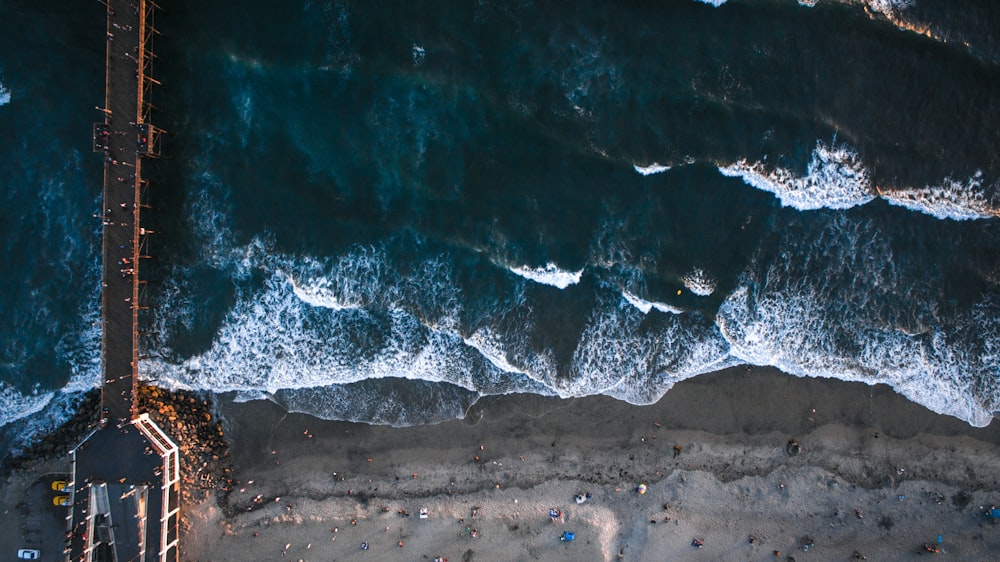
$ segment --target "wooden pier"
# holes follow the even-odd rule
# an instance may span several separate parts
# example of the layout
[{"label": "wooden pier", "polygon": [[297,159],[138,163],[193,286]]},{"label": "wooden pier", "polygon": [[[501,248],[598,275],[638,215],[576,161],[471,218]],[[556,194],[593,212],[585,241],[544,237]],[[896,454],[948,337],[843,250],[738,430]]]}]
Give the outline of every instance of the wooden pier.
[{"label": "wooden pier", "polygon": [[105,121],[94,125],[94,147],[102,153],[105,160],[104,173],[102,266],[102,357],[103,369],[102,416],[109,421],[131,420],[136,414],[134,401],[138,371],[138,312],[142,304],[144,283],[140,279],[141,262],[146,254],[144,249],[149,233],[142,227],[141,216],[147,184],[142,177],[143,158],[158,156],[160,131],[149,123],[149,106],[146,101],[148,90],[153,83],[149,76],[150,64],[154,57],[151,50],[154,31],[152,20],[154,5],[147,0],[110,0],[108,4],[105,105],[101,109]]},{"label": "wooden pier", "polygon": [[151,233],[141,225],[148,187],[141,173],[144,158],[159,156],[160,131],[148,121],[151,107],[147,101],[150,86],[157,83],[151,76],[154,3],[150,0],[108,0],[106,37],[106,88],[104,105],[95,107],[105,118],[93,126],[93,149],[104,158],[102,221],[102,379],[101,419],[88,437],[72,451],[72,502],[67,516],[65,561],[124,560],[178,562],[179,474],[178,446],[137,408],[138,354],[138,312],[143,306],[145,284],[141,277],[141,262],[147,258],[147,238]]}]

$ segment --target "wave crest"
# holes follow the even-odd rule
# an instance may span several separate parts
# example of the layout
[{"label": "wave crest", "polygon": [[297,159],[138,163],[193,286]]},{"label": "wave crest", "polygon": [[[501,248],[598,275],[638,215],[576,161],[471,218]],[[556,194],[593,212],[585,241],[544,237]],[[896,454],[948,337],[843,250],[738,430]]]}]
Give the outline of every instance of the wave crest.
[{"label": "wave crest", "polygon": [[633,164],[634,170],[641,175],[646,176],[665,172],[670,170],[672,166],[662,165],[654,161],[653,163],[645,166],[641,166],[637,164]]},{"label": "wave crest", "polygon": [[982,170],[978,170],[973,176],[964,181],[949,177],[944,180],[940,186],[927,186],[917,189],[885,191],[880,194],[888,203],[933,216],[940,219],[969,220],[1000,217],[1000,208],[990,200],[983,186],[984,178]]},{"label": "wave crest", "polygon": [[579,283],[582,277],[583,269],[576,271],[569,271],[561,269],[554,263],[549,262],[545,267],[533,268],[525,266],[508,267],[509,271],[519,276],[532,281],[562,289]]},{"label": "wave crest", "polygon": [[823,208],[845,209],[864,204],[876,198],[867,171],[856,152],[845,145],[831,146],[819,141],[812,154],[805,176],[798,176],[790,169],[778,167],[770,170],[761,162],[752,163],[744,159],[728,166],[719,166],[718,170],[724,176],[741,178],[747,185],[775,194],[783,205],[802,210],[811,210]]}]

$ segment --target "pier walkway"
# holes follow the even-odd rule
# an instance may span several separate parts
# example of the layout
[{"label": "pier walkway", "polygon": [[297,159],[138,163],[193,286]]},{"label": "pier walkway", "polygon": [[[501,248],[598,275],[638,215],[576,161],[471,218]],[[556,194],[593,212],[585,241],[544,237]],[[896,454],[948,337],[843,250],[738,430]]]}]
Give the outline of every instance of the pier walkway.
[{"label": "pier walkway", "polygon": [[151,82],[147,72],[151,59],[151,3],[143,0],[110,0],[108,7],[106,87],[105,122],[94,125],[94,148],[103,153],[105,160],[104,173],[102,266],[102,355],[104,376],[102,397],[103,417],[112,420],[131,419],[135,414],[135,396],[138,359],[138,312],[140,305],[139,261],[143,259],[147,234],[140,221],[146,184],[142,178],[143,157],[158,154],[158,131],[147,122],[149,107],[144,101]]},{"label": "pier walkway", "polygon": [[140,221],[148,185],[141,173],[144,158],[158,156],[160,131],[149,123],[148,88],[157,82],[149,76],[155,4],[149,0],[107,0],[105,106],[95,108],[104,114],[104,121],[93,125],[93,149],[104,157],[102,260],[102,381],[101,420],[88,437],[71,452],[72,489],[63,559],[68,561],[121,560],[176,562],[178,558],[179,469],[178,446],[136,407],[138,368],[138,311],[142,308],[144,283],[140,276],[140,264],[146,257],[147,231]]}]

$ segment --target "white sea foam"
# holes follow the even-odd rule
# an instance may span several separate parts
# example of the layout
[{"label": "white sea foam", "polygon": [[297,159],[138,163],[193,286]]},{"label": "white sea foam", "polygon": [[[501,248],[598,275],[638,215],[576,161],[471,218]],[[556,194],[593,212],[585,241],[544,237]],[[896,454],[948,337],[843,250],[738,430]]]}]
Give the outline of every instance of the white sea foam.
[{"label": "white sea foam", "polygon": [[747,184],[758,189],[774,193],[785,206],[790,206],[800,210],[810,210],[822,208],[845,209],[866,203],[876,198],[866,169],[855,151],[844,145],[830,146],[822,142],[818,142],[804,176],[798,176],[790,169],[778,167],[771,170],[761,162],[752,163],[744,159],[730,165],[718,167],[720,173],[729,177],[739,177]]},{"label": "white sea foam", "polygon": [[[555,373],[555,368],[540,355],[528,353],[518,358],[523,368],[505,359],[505,343],[485,329],[464,339],[455,332],[456,322],[434,313],[434,307],[450,308],[450,314],[457,315],[461,308],[448,294],[455,291],[452,280],[440,273],[440,261],[431,259],[402,276],[382,252],[363,249],[327,264],[310,258],[301,259],[272,255],[258,270],[279,265],[266,280],[263,290],[242,292],[206,352],[179,363],[161,359],[144,363],[150,376],[162,386],[236,392],[239,400],[272,399],[293,410],[325,417],[395,424],[438,422],[440,412],[463,413],[471,398],[487,393],[527,392],[553,394],[526,373],[531,369]],[[368,406],[392,399],[394,385],[371,386],[380,379],[409,379],[428,394],[401,418],[402,405],[388,410]],[[351,396],[356,408],[344,406],[344,396]],[[430,396],[440,396],[446,401],[436,405]],[[363,397],[365,392],[387,394]],[[455,388],[430,386],[443,383]]]},{"label": "white sea foam", "polygon": [[[901,11],[911,7],[916,4],[915,0],[861,0],[861,3],[867,6],[872,10],[891,18]],[[814,7],[822,0],[798,0],[798,4],[805,7]],[[831,0],[843,3],[855,3],[854,0]]]},{"label": "white sea foam", "polygon": [[3,84],[0,84],[0,106],[8,104],[11,100],[11,94],[10,90],[6,88]]},{"label": "white sea foam", "polygon": [[[977,427],[988,425],[992,418],[992,411],[1000,405],[1000,399],[994,395],[991,405],[982,403],[969,384],[969,362],[950,356],[942,333],[908,335],[899,331],[866,327],[853,343],[861,349],[853,351],[835,340],[835,334],[821,326],[829,320],[813,299],[805,295],[795,298],[786,295],[761,299],[758,294],[751,305],[747,287],[742,287],[734,292],[720,310],[717,319],[722,332],[731,346],[732,355],[750,364],[775,366],[784,372],[798,376],[833,378],[870,384],[885,383],[907,398],[933,411],[958,417]],[[994,366],[984,368],[992,369],[994,378],[1000,374]]]},{"label": "white sea foam", "polygon": [[560,269],[555,263],[550,262],[545,267],[533,268],[526,266],[508,267],[509,271],[537,283],[548,285],[562,289],[579,283],[582,277],[583,269],[574,272]]},{"label": "white sea foam", "polygon": [[718,370],[736,364],[728,351],[728,345],[715,327],[696,314],[665,315],[652,325],[645,325],[642,314],[620,298],[615,304],[598,306],[581,335],[572,363],[572,377],[553,381],[552,387],[562,396],[584,396],[594,394],[605,394],[635,404],[649,404],[658,400],[676,382],[704,373]]},{"label": "white sea foam", "polygon": [[933,216],[940,219],[965,220],[1000,217],[1000,209],[990,202],[983,187],[984,177],[980,169],[971,177],[964,181],[949,177],[944,180],[940,186],[928,186],[918,189],[885,191],[881,195],[889,203]]},{"label": "white sea foam", "polygon": [[[464,338],[457,329],[458,322],[427,311],[439,307],[457,318],[463,307],[443,260],[436,258],[401,272],[383,250],[359,249],[332,261],[230,250],[212,259],[221,265],[230,259],[230,267],[266,273],[263,288],[239,289],[235,304],[223,320],[208,350],[178,363],[162,359],[144,362],[146,372],[160,385],[237,393],[238,400],[270,399],[289,409],[321,416],[393,424],[425,423],[463,414],[469,403],[480,395],[525,392],[547,395],[580,396],[602,392],[637,403],[653,402],[677,380],[732,364],[726,344],[713,326],[699,317],[691,321],[666,323],[661,330],[638,333],[642,315],[622,298],[599,305],[579,344],[572,365],[561,367],[550,349],[535,349],[530,306],[512,294],[512,311],[504,304],[486,324]],[[404,407],[405,397],[392,395],[402,378],[413,382],[418,402]],[[648,310],[678,311],[669,305],[650,302]],[[558,376],[568,366],[570,377]],[[504,324],[513,329],[496,332]],[[247,253],[253,263],[243,264]],[[380,386],[377,381],[397,379]]]},{"label": "white sea foam", "polygon": [[504,372],[508,373],[527,374],[526,372],[510,363],[507,357],[502,345],[492,331],[484,328],[479,330],[464,340],[464,343],[475,349],[494,366]]},{"label": "white sea foam", "polygon": [[273,395],[267,393],[262,391],[254,390],[241,390],[236,392],[233,398],[233,402],[238,403],[243,403],[258,400],[269,400],[273,398]]},{"label": "white sea foam", "polygon": [[[44,392],[36,388],[27,393],[18,391],[6,383],[0,382],[0,427],[16,421],[19,425],[15,441],[9,444],[13,452],[30,445],[38,436],[54,431],[74,415],[84,393],[100,384],[101,362],[99,353],[101,336],[99,317],[99,297],[95,294],[93,298],[84,300],[90,307],[82,312],[76,325],[70,328],[55,346],[56,355],[70,367],[70,379],[60,390]],[[93,272],[94,279],[99,279],[99,269]]]},{"label": "white sea foam", "polygon": [[644,314],[648,314],[653,309],[666,313],[677,314],[683,314],[684,310],[666,303],[645,300],[623,289],[622,297],[630,304],[639,310]]},{"label": "white sea foam", "polygon": [[[641,287],[641,279],[624,272],[627,284],[595,283],[598,297],[568,363],[560,363],[555,352],[538,345],[531,303],[516,294],[526,284],[513,282],[513,292],[487,310],[472,313],[451,272],[453,260],[446,255],[415,261],[410,252],[381,248],[356,248],[339,257],[324,259],[279,255],[257,240],[244,248],[226,248],[229,239],[202,238],[215,254],[207,260],[241,279],[263,278],[263,286],[241,281],[233,307],[223,320],[208,350],[179,364],[157,359],[148,369],[159,384],[237,392],[239,399],[272,399],[290,410],[326,417],[396,424],[422,423],[460,415],[476,396],[514,392],[579,396],[601,393],[637,404],[654,402],[677,381],[742,362],[777,366],[792,374],[887,383],[917,402],[981,425],[1000,398],[975,406],[983,391],[972,391],[963,370],[997,377],[997,328],[983,346],[963,351],[943,338],[944,329],[908,325],[896,328],[874,323],[866,312],[898,288],[898,279],[908,276],[893,259],[884,239],[836,214],[826,233],[787,233],[785,254],[793,257],[765,268],[766,287],[758,288],[750,276],[725,301],[714,324],[697,313],[649,315],[652,311],[681,312],[668,304],[646,301],[624,287]],[[820,303],[840,302],[827,294],[826,278],[811,278],[794,269],[830,271],[831,264],[839,264],[828,276],[844,286],[858,286],[845,310],[821,310]],[[567,272],[550,263],[545,269],[519,268],[561,288],[579,281],[583,272]],[[690,271],[688,288],[708,294],[715,281],[709,274]],[[921,390],[921,380],[928,375],[935,396]],[[853,333],[858,347],[842,346],[844,335]],[[993,352],[974,358],[991,341]],[[921,321],[934,321],[932,312]]]},{"label": "white sea foam", "polygon": [[635,171],[644,176],[656,174],[671,170],[671,166],[663,165],[655,162],[646,166],[641,166],[637,164],[632,164]]},{"label": "white sea foam", "polygon": [[5,425],[15,420],[29,416],[43,409],[52,399],[55,394],[54,392],[42,392],[25,394],[8,385],[7,383],[0,381],[0,418],[0,426]]},{"label": "white sea foam", "polygon": [[276,271],[267,280],[262,293],[248,293],[241,296],[220,327],[209,350],[178,365],[162,361],[150,363],[150,374],[169,386],[227,391],[260,391],[272,393],[285,389],[321,387],[387,377],[408,378],[435,382],[444,381],[472,389],[471,375],[460,338],[445,332],[431,330],[405,311],[391,310],[376,315],[360,310],[317,307],[299,298],[286,275]]},{"label": "white sea foam", "polygon": [[480,397],[479,393],[446,384],[436,384],[419,381],[366,381],[352,384],[303,389],[294,389],[279,391],[271,399],[291,412],[305,413],[322,418],[331,418],[394,426],[405,426],[434,423],[463,417],[474,402]]},{"label": "white sea foam", "polygon": [[900,11],[909,8],[915,5],[915,0],[866,0],[866,4],[873,10],[889,17],[896,15]]},{"label": "white sea foam", "polygon": [[[369,247],[359,247],[348,253],[328,262],[307,258],[295,260],[285,257],[276,259],[279,268],[289,268],[287,275],[297,297],[310,305],[339,310],[358,308],[373,305],[392,307],[408,295],[401,294],[400,287],[394,284],[394,280],[401,280],[400,275],[392,270],[383,251]],[[425,262],[422,269],[428,283],[445,290],[451,283],[447,273],[442,273],[443,264],[437,261]]]},{"label": "white sea foam", "polygon": [[1000,209],[990,199],[987,193],[997,188],[997,182],[988,188],[984,188],[985,179],[981,170],[965,180],[950,177],[943,179],[940,185],[888,190],[878,190],[871,181],[867,170],[855,151],[844,145],[829,146],[822,142],[818,142],[804,176],[798,176],[791,170],[779,167],[770,169],[762,162],[750,162],[744,159],[730,165],[717,167],[720,173],[728,177],[740,177],[747,185],[775,194],[783,204],[800,210],[829,209],[845,209],[864,204],[878,197],[885,199],[888,203],[942,219],[963,220],[990,218],[1000,216]]},{"label": "white sea foam", "polygon": [[556,395],[546,381],[551,380],[557,369],[555,359],[547,352],[539,353],[531,349],[524,328],[511,336],[504,337],[494,331],[493,327],[482,327],[466,339],[465,343],[479,352],[495,369],[476,370],[480,376],[476,379],[476,387],[480,393],[492,395],[522,392],[543,395]]},{"label": "white sea foam", "polygon": [[696,0],[696,1],[713,6],[714,7],[719,7],[726,3],[728,1],[726,0]]},{"label": "white sea foam", "polygon": [[413,43],[411,50],[411,54],[414,66],[422,65],[425,59],[426,53],[424,48]]},{"label": "white sea foam", "polygon": [[[749,364],[774,366],[792,375],[888,384],[909,399],[939,413],[953,415],[979,427],[989,423],[993,411],[1000,410],[1000,366],[994,361],[1000,344],[1000,321],[996,317],[996,302],[983,301],[970,313],[943,314],[934,303],[941,297],[931,289],[913,285],[913,269],[918,265],[884,257],[894,255],[888,242],[874,225],[838,216],[820,228],[804,232],[789,231],[776,254],[785,257],[770,264],[759,264],[743,277],[737,289],[727,296],[715,319],[734,356]],[[900,293],[909,293],[906,312],[895,312]],[[823,275],[807,275],[808,271],[823,271]],[[837,245],[829,245],[830,238],[838,239]]]},{"label": "white sea foam", "polygon": [[710,296],[716,289],[717,285],[717,281],[711,274],[700,268],[695,268],[682,278],[684,285],[694,294],[700,296]]},{"label": "white sea foam", "polygon": [[11,451],[15,452],[30,445],[40,435],[51,433],[75,414],[84,392],[94,388],[100,384],[101,362],[99,353],[101,340],[99,287],[96,280],[100,278],[100,267],[96,263],[90,273],[95,282],[92,287],[85,288],[91,290],[91,297],[80,300],[85,304],[74,325],[69,326],[54,348],[55,355],[70,368],[68,383],[58,390],[45,392],[36,387],[27,392],[19,391],[6,383],[0,381],[0,427],[16,421],[18,425],[16,437],[10,445]]},{"label": "white sea foam", "polygon": [[305,284],[298,283],[293,279],[289,279],[295,294],[299,299],[313,306],[328,308],[334,310],[343,310],[355,308],[359,308],[358,305],[349,304],[341,302],[337,295],[330,291],[328,287],[329,280],[321,278],[317,284],[315,279],[310,279],[311,283]]}]

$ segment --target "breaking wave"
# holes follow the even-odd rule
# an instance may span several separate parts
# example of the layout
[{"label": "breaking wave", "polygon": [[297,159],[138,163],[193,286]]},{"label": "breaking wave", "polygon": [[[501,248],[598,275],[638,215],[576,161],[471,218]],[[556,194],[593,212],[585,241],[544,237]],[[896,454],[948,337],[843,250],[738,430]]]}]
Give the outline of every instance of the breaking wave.
[{"label": "breaking wave", "polygon": [[632,164],[635,171],[644,176],[665,172],[670,170],[671,166],[659,164],[655,162],[646,166],[641,166],[637,164]]},{"label": "breaking wave", "polygon": [[857,153],[844,145],[830,146],[822,142],[818,142],[808,166],[806,176],[799,176],[790,169],[778,167],[769,170],[762,161],[751,163],[744,159],[728,166],[719,166],[719,172],[728,177],[740,177],[747,185],[775,194],[783,205],[802,210],[811,210],[823,208],[845,209],[864,204],[874,199],[876,195],[869,180],[868,173]]},{"label": "breaking wave", "polygon": [[6,88],[3,84],[0,84],[0,106],[8,104],[11,100],[11,94],[10,90]]},{"label": "breaking wave", "polygon": [[[886,261],[894,253],[887,240],[873,226],[837,218],[814,230],[790,232],[781,245],[785,260],[759,265],[755,272],[745,274],[740,284],[721,304],[716,321],[734,357],[749,364],[773,366],[794,375],[888,384],[904,396],[936,412],[956,416],[975,426],[986,426],[1000,407],[1000,365],[995,359],[1000,340],[1000,320],[985,315],[985,310],[996,310],[997,299],[988,295],[968,311],[947,315],[934,304],[943,296],[913,280],[915,264],[907,263],[902,255]],[[892,305],[902,293],[916,310],[897,311]],[[806,276],[802,272],[815,269],[825,271],[823,276]],[[826,243],[832,236],[842,242],[833,248]],[[850,298],[841,297],[845,287],[850,287]]]},{"label": "breaking wave", "polygon": [[97,297],[89,299],[87,309],[81,314],[76,325],[72,326],[58,342],[55,350],[58,357],[70,366],[70,379],[60,390],[44,392],[36,387],[29,392],[21,391],[4,382],[0,382],[0,428],[18,420],[15,430],[7,435],[3,443],[7,450],[6,454],[16,454],[31,444],[38,436],[53,432],[75,414],[85,392],[99,386],[101,378],[101,362],[99,354],[101,347],[101,337],[98,304],[101,300]]},{"label": "breaking wave", "polygon": [[664,313],[681,314],[684,310],[666,303],[645,300],[627,291],[622,290],[622,296],[626,301],[644,314],[647,314],[654,309]]},{"label": "breaking wave", "polygon": [[633,404],[650,404],[656,402],[677,382],[698,375],[723,369],[737,364],[716,326],[696,313],[680,315],[668,314],[650,318],[638,313],[637,309],[623,297],[613,303],[606,303],[595,310],[583,331],[572,361],[573,376],[552,385],[560,396],[608,395]]},{"label": "breaking wave", "polygon": [[[913,6],[916,0],[828,0],[832,2],[850,3],[855,4],[859,3],[887,17],[891,17],[896,15],[901,11]],[[696,0],[696,1],[716,7],[720,7],[729,0]],[[814,7],[822,0],[798,0],[799,4],[806,7]]]},{"label": "breaking wave", "polygon": [[783,205],[800,210],[814,210],[823,208],[841,210],[863,205],[879,197],[891,204],[942,219],[961,220],[984,219],[1000,216],[1000,205],[991,199],[984,184],[985,178],[981,170],[965,181],[948,177],[937,186],[884,190],[875,186],[857,152],[845,145],[830,146],[820,141],[814,149],[804,177],[790,169],[781,167],[768,167],[764,162],[753,162],[743,159],[726,166],[718,166],[718,170],[723,176],[740,178],[747,185],[776,195]]},{"label": "breaking wave", "polygon": [[888,17],[896,16],[899,11],[912,7],[915,3],[915,0],[866,0],[864,3],[871,9]]},{"label": "breaking wave", "polygon": [[983,185],[983,174],[980,169],[970,179],[963,181],[947,177],[940,186],[927,186],[917,189],[881,192],[881,195],[888,203],[930,215],[940,219],[968,220],[1000,217],[1000,206],[995,202],[991,201]]},{"label": "breaking wave", "polygon": [[[207,348],[184,358],[168,346],[171,332],[194,325],[195,307],[182,280],[191,272],[179,270],[168,276],[175,280],[162,294],[164,314],[158,316],[161,356],[142,362],[143,376],[162,386],[236,393],[238,400],[269,399],[292,411],[324,417],[400,425],[432,422],[459,417],[481,396],[518,392],[569,397],[602,393],[641,405],[656,401],[677,381],[734,364],[726,343],[713,323],[697,313],[678,315],[679,309],[662,303],[646,302],[598,281],[598,299],[584,319],[570,358],[563,358],[545,343],[541,344],[534,303],[524,301],[523,284],[500,280],[508,285],[490,290],[496,302],[483,308],[462,291],[451,259],[443,255],[417,258],[393,245],[409,246],[399,240],[376,247],[355,247],[343,255],[326,259],[283,255],[257,236],[241,247],[227,247],[232,239],[224,215],[203,212],[204,198],[195,197],[192,206],[201,225],[193,225],[207,251],[204,262],[229,273],[237,286],[236,295]],[[536,270],[523,268],[520,276],[564,289],[579,282],[583,271],[567,272],[552,264]],[[652,309],[673,313],[647,319]]]},{"label": "breaking wave", "polygon": [[[825,0],[829,2],[836,2],[852,4],[860,4],[865,6],[871,10],[886,17],[892,17],[897,15],[901,11],[911,7],[915,4],[915,0]],[[807,7],[814,7],[823,0],[797,0],[799,5]]]},{"label": "breaking wave", "polygon": [[[521,392],[569,397],[603,394],[637,404],[653,403],[678,381],[738,364],[771,365],[795,375],[889,384],[911,400],[978,425],[986,425],[1000,405],[997,392],[1000,323],[988,316],[996,303],[987,299],[964,316],[944,317],[934,304],[945,298],[924,284],[907,302],[918,302],[917,310],[891,300],[912,292],[919,275],[874,224],[840,214],[811,215],[808,221],[786,225],[776,232],[778,262],[758,255],[711,318],[644,297],[644,274],[634,268],[618,271],[633,261],[625,250],[594,252],[591,281],[579,288],[583,271],[566,271],[551,263],[543,268],[515,267],[488,261],[496,271],[490,286],[466,287],[458,247],[427,254],[428,245],[397,237],[375,246],[356,246],[341,255],[325,258],[281,254],[262,236],[233,247],[223,203],[193,197],[194,231],[206,251],[205,262],[231,276],[238,289],[206,350],[182,358],[166,346],[162,357],[144,362],[144,373],[160,385],[236,393],[240,400],[269,399],[290,410],[323,417],[399,425],[434,422],[459,417],[481,396]],[[506,273],[565,290],[566,299],[582,291],[594,293],[568,353],[550,348],[552,325],[539,326],[541,303],[525,296],[524,283],[511,279]],[[179,287],[164,292],[168,312],[157,332],[171,334],[172,323],[193,324],[193,304]],[[709,271],[694,267],[680,278],[695,296],[713,295],[720,283]],[[818,146],[813,167],[843,168],[849,151]],[[861,173],[818,172],[812,178],[862,178]],[[854,288],[850,299],[841,298],[843,287]],[[819,179],[799,191],[818,190]],[[168,277],[183,279],[188,273],[179,271]]]},{"label": "breaking wave", "polygon": [[534,282],[551,286],[561,289],[565,289],[580,282],[583,273],[582,269],[574,272],[561,269],[554,263],[549,262],[546,266],[538,268],[532,268],[525,266],[509,267],[508,270],[517,275]]}]

